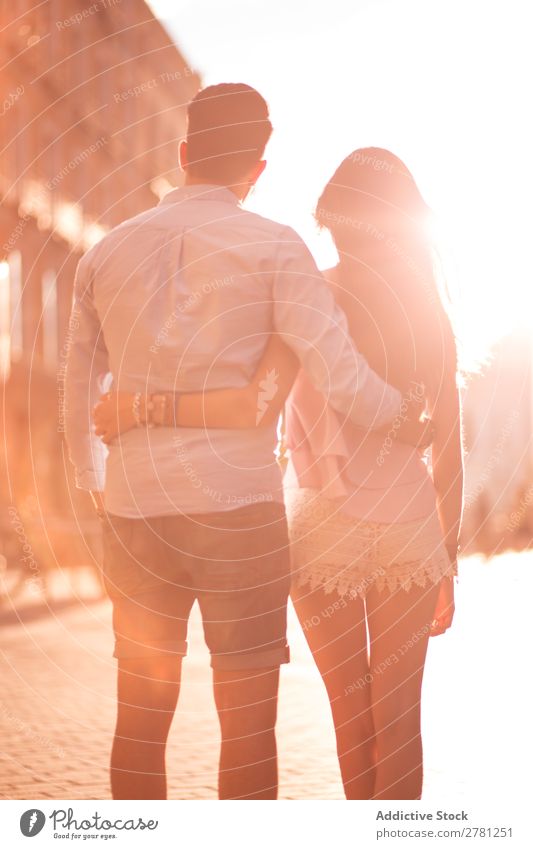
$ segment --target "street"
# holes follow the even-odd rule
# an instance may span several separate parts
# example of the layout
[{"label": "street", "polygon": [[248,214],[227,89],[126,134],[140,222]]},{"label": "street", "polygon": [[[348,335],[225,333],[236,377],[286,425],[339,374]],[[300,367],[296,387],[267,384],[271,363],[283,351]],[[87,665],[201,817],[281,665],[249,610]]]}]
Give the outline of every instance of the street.
[{"label": "street", "polygon": [[[511,797],[527,784],[532,752],[529,624],[531,591],[533,587],[533,552],[503,555],[489,562],[473,557],[461,563],[454,628],[445,635],[431,640],[424,685],[423,722],[425,761],[424,801],[466,802],[484,794]],[[74,604],[57,602],[50,611],[27,607],[22,621],[5,612],[2,619],[0,721],[3,739],[1,798],[109,799],[108,760],[114,721],[114,666],[109,602],[87,600]],[[290,634],[292,662],[282,668],[278,729],[281,799],[343,799],[327,698],[302,634],[291,609]],[[196,607],[189,632],[189,657],[185,660],[182,691],[168,747],[169,799],[216,799],[218,725],[211,692],[209,660]]]}]

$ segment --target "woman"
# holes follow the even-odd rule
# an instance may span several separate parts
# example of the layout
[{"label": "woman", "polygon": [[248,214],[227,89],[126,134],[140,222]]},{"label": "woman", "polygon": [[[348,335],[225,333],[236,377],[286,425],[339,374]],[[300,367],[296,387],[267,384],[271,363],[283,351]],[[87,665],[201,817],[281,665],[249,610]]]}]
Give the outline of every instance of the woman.
[{"label": "woman", "polygon": [[[435,427],[430,470],[418,450],[397,440],[394,426],[387,436],[357,428],[334,411],[299,371],[286,407],[286,442],[290,455],[284,482],[293,561],[292,601],[329,695],[345,794],[348,799],[420,799],[422,787],[422,749],[420,727],[421,687],[429,635],[443,633],[453,617],[453,589],[462,507],[462,453],[455,339],[436,284],[431,245],[425,228],[428,211],[411,174],[398,158],[386,150],[369,148],[355,151],[343,161],[325,188],[315,210],[318,223],[330,231],[339,255],[338,265],[325,274],[347,318],[350,334],[374,371],[406,396],[423,401]],[[257,398],[263,377],[275,368],[283,383],[261,422],[277,417],[298,369],[293,354],[273,335],[252,384],[247,388],[180,396],[175,409],[173,395],[163,399],[176,413],[172,419],[178,426],[256,427]],[[131,395],[121,394],[107,398],[95,411],[97,431],[107,441],[134,424]],[[137,398],[135,417],[147,420],[143,400]]]}]

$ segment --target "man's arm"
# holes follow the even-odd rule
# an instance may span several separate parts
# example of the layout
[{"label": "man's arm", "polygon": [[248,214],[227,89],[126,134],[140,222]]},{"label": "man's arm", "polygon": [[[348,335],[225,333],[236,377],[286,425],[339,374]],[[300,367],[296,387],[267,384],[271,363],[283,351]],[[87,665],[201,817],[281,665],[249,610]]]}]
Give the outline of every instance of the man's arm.
[{"label": "man's arm", "polygon": [[332,406],[359,426],[376,430],[389,423],[400,413],[402,398],[400,392],[387,384],[371,370],[366,360],[357,350],[349,334],[346,317],[336,302],[326,282],[305,245],[297,234],[289,228],[285,227],[279,251],[278,268],[273,292],[275,328],[284,341],[295,353],[314,386],[324,395]]},{"label": "man's arm", "polygon": [[75,468],[76,485],[80,488],[97,492],[103,492],[105,479],[105,462],[107,451],[100,438],[95,435],[92,420],[92,410],[102,392],[102,378],[108,371],[108,356],[99,319],[92,300],[91,258],[89,253],[80,260],[76,273],[73,304],[69,325],[69,345],[66,376],[65,410],[65,421],[66,437],[70,458]]}]

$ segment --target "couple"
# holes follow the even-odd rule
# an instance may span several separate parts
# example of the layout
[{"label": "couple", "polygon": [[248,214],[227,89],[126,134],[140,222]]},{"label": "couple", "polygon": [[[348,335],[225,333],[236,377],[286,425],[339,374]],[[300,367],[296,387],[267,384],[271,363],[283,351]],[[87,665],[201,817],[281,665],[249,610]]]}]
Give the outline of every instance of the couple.
[{"label": "couple", "polygon": [[[419,799],[422,785],[420,706],[422,677],[429,635],[441,633],[451,624],[462,499],[462,463],[454,336],[435,282],[430,242],[423,228],[427,210],[411,175],[399,159],[384,149],[357,150],[343,161],[323,191],[316,208],[317,222],[331,232],[339,255],[338,265],[322,276],[299,236],[291,229],[240,208],[266,166],[262,156],[272,130],[265,100],[244,84],[220,84],[203,89],[188,106],[188,134],[179,151],[186,184],[166,195],[159,205],[117,226],[82,258],[77,271],[73,309],[78,328],[70,353],[67,377],[67,437],[79,487],[90,490],[104,529],[104,583],[113,603],[114,655],[118,660],[118,713],[111,758],[111,784],[114,799],[166,799],[165,745],[178,699],[190,608],[198,599],[213,670],[214,695],[221,728],[219,796],[224,799],[275,799],[277,794],[276,714],[280,664],[289,661],[285,622],[289,592],[330,699],[342,779],[347,799]],[[276,451],[280,413],[284,410],[283,443],[289,454],[283,480]],[[432,473],[422,451],[431,439]]]}]

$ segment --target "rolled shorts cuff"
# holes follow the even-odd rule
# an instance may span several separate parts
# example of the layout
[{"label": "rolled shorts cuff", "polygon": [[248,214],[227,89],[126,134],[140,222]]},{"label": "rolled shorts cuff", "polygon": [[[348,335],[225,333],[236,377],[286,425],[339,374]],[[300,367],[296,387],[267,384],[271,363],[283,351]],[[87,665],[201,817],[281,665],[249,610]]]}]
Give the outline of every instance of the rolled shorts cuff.
[{"label": "rolled shorts cuff", "polygon": [[290,649],[288,645],[266,650],[246,652],[211,653],[211,667],[214,669],[221,669],[231,670],[265,668],[276,667],[284,663],[290,662]]},{"label": "rolled shorts cuff", "polygon": [[138,642],[127,639],[116,639],[113,657],[118,658],[135,658],[171,656],[175,656],[184,657],[187,653],[187,641],[169,640],[150,643]]}]

